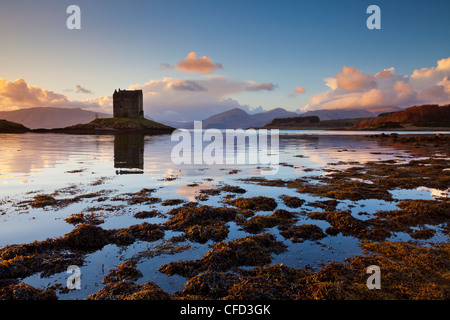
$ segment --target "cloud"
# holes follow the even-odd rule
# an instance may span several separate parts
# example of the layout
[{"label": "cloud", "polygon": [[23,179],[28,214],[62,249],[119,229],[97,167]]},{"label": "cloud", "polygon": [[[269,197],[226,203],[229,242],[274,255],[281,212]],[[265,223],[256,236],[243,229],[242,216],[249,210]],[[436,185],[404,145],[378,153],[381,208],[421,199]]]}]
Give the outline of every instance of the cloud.
[{"label": "cloud", "polygon": [[362,72],[353,66],[349,67],[344,66],[341,73],[335,75],[336,82],[337,88],[346,91],[350,91],[348,92],[370,89],[375,88],[376,84],[372,76]]},{"label": "cloud", "polygon": [[337,74],[333,77],[325,78],[324,81],[330,90],[315,95],[311,97],[309,103],[300,110],[304,111],[322,109],[351,109],[355,109],[375,107],[393,106],[406,107],[423,104],[445,104],[450,103],[450,57],[438,61],[436,67],[417,69],[413,71],[411,75],[397,75],[393,67],[382,70],[374,74],[365,73],[353,66],[349,67],[344,66],[341,72]]},{"label": "cloud", "polygon": [[78,93],[92,94],[94,93],[90,90],[84,88],[79,85],[76,85],[75,88],[75,92]]},{"label": "cloud", "polygon": [[450,76],[450,58],[445,58],[437,61],[437,67],[415,69],[409,78],[409,81],[412,87],[417,90],[425,88],[429,88],[435,86],[439,82],[443,80],[446,76]]},{"label": "cloud", "polygon": [[294,89],[292,93],[289,94],[289,97],[293,97],[299,94],[304,94],[306,90],[302,87],[298,85],[297,85],[295,89]]},{"label": "cloud", "polygon": [[200,92],[201,91],[207,91],[207,89],[203,87],[196,82],[192,80],[187,80],[181,81],[183,80],[179,80],[171,84],[172,88],[176,90],[183,90]]},{"label": "cloud", "polygon": [[[222,64],[218,63],[212,63],[212,59],[205,56],[198,58],[195,52],[190,52],[186,58],[186,59],[179,61],[177,65],[176,70],[183,71],[191,73],[200,73],[204,74],[211,73],[217,69],[223,69]],[[164,64],[162,66],[168,67],[170,65]]]},{"label": "cloud", "polygon": [[24,79],[17,79],[14,81],[8,81],[0,77],[0,88],[1,106],[3,110],[8,109],[16,109],[22,107],[44,106],[49,105],[62,105],[68,102],[66,95],[59,94],[49,90],[43,89],[37,86],[29,86]]},{"label": "cloud", "polygon": [[395,68],[391,67],[390,68],[379,71],[374,77],[377,78],[390,78],[394,77]]},{"label": "cloud", "polygon": [[167,63],[164,63],[160,64],[160,65],[158,69],[162,71],[168,70],[172,70],[176,68],[175,67]]},{"label": "cloud", "polygon": [[51,91],[52,90],[43,89],[38,86],[31,86],[23,79],[17,79],[13,81],[8,81],[0,77],[0,110],[2,111],[13,110],[22,108],[41,107],[58,107],[81,108],[89,110],[108,112],[111,110],[112,103],[108,97],[101,97],[81,101],[69,100],[65,95]]},{"label": "cloud", "polygon": [[236,108],[241,108],[249,112],[250,106],[242,105],[237,101],[230,98],[230,95],[237,94],[244,92],[249,83],[245,81],[234,81],[222,76],[209,76],[201,79],[192,79],[184,80],[168,77],[157,80],[151,80],[144,84],[136,84],[132,85],[127,89],[134,90],[139,89],[143,90],[144,110],[145,116],[161,121],[167,120],[178,121],[183,121],[202,120],[214,114]]},{"label": "cloud", "polygon": [[247,91],[253,92],[266,90],[264,91],[273,91],[278,86],[272,83],[266,82],[261,83],[257,83],[253,81],[249,81],[250,85],[244,89]]},{"label": "cloud", "polygon": [[441,74],[450,72],[450,56],[449,58],[445,58],[438,61],[437,62],[437,67],[425,68],[418,69],[413,72],[411,76],[412,79],[416,78],[430,78],[436,75],[443,75]]}]

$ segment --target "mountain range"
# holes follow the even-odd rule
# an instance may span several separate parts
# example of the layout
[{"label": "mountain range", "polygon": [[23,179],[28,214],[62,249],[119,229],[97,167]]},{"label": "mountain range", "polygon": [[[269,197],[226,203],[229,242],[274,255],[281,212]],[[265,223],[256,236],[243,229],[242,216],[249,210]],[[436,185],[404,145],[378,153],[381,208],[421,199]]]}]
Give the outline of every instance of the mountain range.
[{"label": "mountain range", "polygon": [[[263,112],[254,114],[250,114],[243,110],[238,108],[232,109],[212,116],[202,120],[202,125],[203,129],[214,128],[220,129],[229,128],[231,129],[255,127],[262,127],[277,118],[285,118],[318,116],[321,121],[326,120],[333,120],[353,118],[361,118],[376,117],[381,113],[398,111],[403,109],[396,107],[379,107],[381,108],[361,109],[326,109],[304,112],[306,113],[299,113],[288,111],[282,108],[278,108]],[[195,126],[192,121],[187,123],[160,121],[164,124],[179,128],[191,129]]]},{"label": "mountain range", "polygon": [[[227,128],[232,129],[253,127],[258,126],[262,126],[276,118],[286,118],[299,116],[294,112],[286,111],[285,109],[279,108],[274,109],[264,112],[254,114],[250,114],[239,108],[235,108],[230,110],[217,114],[202,120],[202,127],[205,129],[212,128],[223,129]],[[189,129],[193,128],[193,122],[184,125],[183,128]]]},{"label": "mountain range", "polygon": [[[202,125],[204,129],[213,128],[223,129],[228,128],[233,129],[255,127],[262,127],[276,118],[284,118],[318,116],[321,121],[354,118],[360,118],[375,117],[382,113],[403,110],[397,107],[385,107],[381,108],[361,109],[326,109],[311,111],[300,113],[289,111],[282,108],[277,108],[267,111],[254,114],[250,114],[240,108],[236,108],[220,113],[214,115],[202,120]],[[110,118],[110,114],[101,113],[75,108],[62,108],[37,107],[10,111],[0,111],[0,119],[4,119],[12,122],[19,123],[31,129],[44,129],[63,128],[79,124],[88,123],[97,118]],[[158,121],[164,124],[172,127],[179,128],[192,129],[194,126],[194,122]]]}]

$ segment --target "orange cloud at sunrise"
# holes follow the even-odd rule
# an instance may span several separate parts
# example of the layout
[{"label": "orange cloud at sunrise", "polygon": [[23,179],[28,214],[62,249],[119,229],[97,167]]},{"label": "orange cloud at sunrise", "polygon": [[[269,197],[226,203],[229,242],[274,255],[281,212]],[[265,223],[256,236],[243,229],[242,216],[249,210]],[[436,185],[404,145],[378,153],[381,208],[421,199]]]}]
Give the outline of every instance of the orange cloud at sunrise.
[{"label": "orange cloud at sunrise", "polygon": [[297,85],[295,89],[294,89],[292,93],[289,94],[289,97],[293,97],[299,94],[304,94],[306,90],[301,86]]},{"label": "orange cloud at sunrise", "polygon": [[450,57],[437,61],[437,66],[435,67],[416,69],[409,75],[396,75],[393,67],[379,71],[375,74],[365,73],[353,66],[348,67],[344,66],[341,72],[332,77],[324,79],[325,83],[329,88],[329,90],[315,95],[311,97],[309,102],[302,110],[304,111],[322,109],[355,109],[386,106],[408,106],[424,104],[450,104]]},{"label": "orange cloud at sunrise", "polygon": [[223,69],[222,64],[218,63],[212,63],[212,59],[205,56],[198,58],[195,52],[190,52],[186,58],[186,59],[179,61],[176,70],[185,71],[191,73],[200,73],[204,74],[213,72],[217,69]]},{"label": "orange cloud at sunrise", "polygon": [[[94,111],[109,111],[111,102],[109,97],[100,97],[81,101],[69,100],[66,95],[62,94],[34,85],[29,85],[24,79],[20,78],[13,81],[7,81],[6,79],[0,78],[0,111],[6,111],[24,108],[39,107],[62,107],[81,108]],[[78,87],[86,92],[87,90],[78,85],[76,86]]]},{"label": "orange cloud at sunrise", "polygon": [[68,102],[67,97],[49,90],[43,89],[38,86],[31,86],[23,79],[18,79],[14,81],[8,81],[0,77],[0,110],[12,110],[21,107],[31,107],[55,105],[60,106]]},{"label": "orange cloud at sunrise", "polygon": [[356,91],[360,90],[374,87],[374,83],[371,76],[367,74],[360,71],[353,66],[349,67],[344,66],[341,73],[340,73],[335,76],[336,80],[337,87],[343,90],[348,91]]}]

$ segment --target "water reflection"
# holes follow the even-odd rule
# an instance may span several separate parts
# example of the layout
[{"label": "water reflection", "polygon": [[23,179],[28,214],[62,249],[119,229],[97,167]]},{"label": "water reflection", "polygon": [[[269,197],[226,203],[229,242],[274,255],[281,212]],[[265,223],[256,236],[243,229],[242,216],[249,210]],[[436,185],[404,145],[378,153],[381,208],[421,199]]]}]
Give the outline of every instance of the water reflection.
[{"label": "water reflection", "polygon": [[144,167],[144,135],[140,134],[125,134],[121,135],[115,135],[114,140],[114,168],[117,168],[116,173],[117,175],[124,174],[142,174]]}]

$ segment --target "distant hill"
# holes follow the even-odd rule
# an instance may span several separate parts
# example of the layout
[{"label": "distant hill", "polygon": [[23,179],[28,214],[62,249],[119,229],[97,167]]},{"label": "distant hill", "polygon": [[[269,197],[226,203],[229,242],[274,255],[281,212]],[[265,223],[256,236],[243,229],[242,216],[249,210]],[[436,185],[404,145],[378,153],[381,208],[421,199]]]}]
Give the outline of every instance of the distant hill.
[{"label": "distant hill", "polygon": [[332,120],[352,118],[359,118],[374,117],[374,114],[366,110],[356,110],[336,109],[324,109],[320,110],[308,111],[299,115],[303,117],[312,116],[318,116],[321,121],[326,120]]},{"label": "distant hill", "polygon": [[5,120],[0,120],[0,133],[22,133],[30,131],[30,129],[20,124],[12,122]]},{"label": "distant hill", "polygon": [[304,113],[298,114],[303,117],[310,116],[318,116],[321,121],[326,120],[350,119],[357,118],[362,118],[375,117],[382,113],[398,111],[403,110],[398,107],[374,107],[367,109],[325,109],[310,111]]},{"label": "distant hill", "polygon": [[87,123],[97,118],[101,118],[110,117],[110,115],[102,113],[98,113],[77,108],[62,108],[40,107],[23,109],[11,111],[0,111],[0,119],[6,119],[6,120],[22,124],[31,129],[44,128],[48,129],[53,128],[61,128],[83,123]]},{"label": "distant hill", "polygon": [[441,106],[437,105],[423,105],[419,106],[414,106],[401,111],[388,113],[383,116],[367,121],[364,121],[354,125],[355,128],[362,129],[400,128],[398,129],[433,127],[450,127],[450,105],[445,105]]},{"label": "distant hill", "polygon": [[269,123],[264,126],[264,128],[278,128],[289,127],[305,125],[317,124],[321,121],[320,120],[318,116],[308,116],[304,117],[300,117],[282,118],[276,118]]},{"label": "distant hill", "polygon": [[[223,129],[227,128],[232,129],[255,127],[261,127],[270,122],[276,118],[280,118],[299,117],[297,113],[288,111],[282,108],[273,109],[265,112],[254,114],[250,114],[239,108],[235,108],[230,110],[217,114],[202,120],[202,125],[204,129],[212,128]],[[193,122],[179,126],[181,127],[189,129],[193,128]]]},{"label": "distant hill", "polygon": [[346,119],[324,120],[319,120],[318,116],[309,116],[305,117],[300,117],[279,119],[275,119],[270,123],[267,124],[262,128],[267,129],[296,130],[345,130],[348,128],[360,123],[364,120],[368,121],[375,118],[374,117],[364,118],[350,118]]}]

